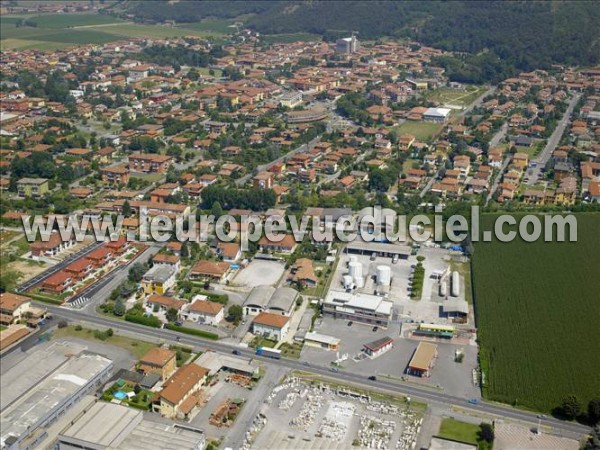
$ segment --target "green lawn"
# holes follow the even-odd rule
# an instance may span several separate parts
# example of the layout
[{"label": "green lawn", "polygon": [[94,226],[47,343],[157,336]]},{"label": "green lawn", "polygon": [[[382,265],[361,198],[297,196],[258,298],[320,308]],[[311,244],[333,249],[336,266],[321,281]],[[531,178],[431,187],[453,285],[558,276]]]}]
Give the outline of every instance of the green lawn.
[{"label": "green lawn", "polygon": [[273,348],[276,346],[277,342],[258,336],[257,336],[249,343],[249,347],[256,348],[260,347]]},{"label": "green lawn", "polygon": [[449,418],[443,418],[438,435],[438,436],[447,439],[477,445],[478,443],[477,434],[479,430],[479,426],[478,425],[462,422]]},{"label": "green lawn", "polygon": [[298,359],[300,358],[300,355],[303,345],[299,343],[290,344],[286,343],[284,343],[278,348],[281,350],[283,358],[284,357]]},{"label": "green lawn", "polygon": [[443,128],[444,124],[425,122],[406,121],[400,125],[394,128],[400,134],[412,134],[416,139],[418,141],[424,142],[432,139],[434,135],[440,132]]},{"label": "green lawn", "polygon": [[[151,349],[158,346],[157,345],[149,342],[128,338],[123,336],[114,335],[100,342],[104,342],[107,344],[117,346],[125,349],[131,352],[137,360],[142,357]],[[64,328],[57,328],[53,333],[51,338],[56,339],[73,337],[87,340],[98,341],[94,334],[93,330],[84,328],[80,330],[76,330],[74,325],[70,325]]]},{"label": "green lawn", "polygon": [[[486,398],[549,413],[567,396],[575,394],[584,406],[600,392],[600,355],[597,344],[600,340],[600,328],[597,321],[600,316],[598,261],[600,250],[600,214],[595,213],[574,214],[577,221],[577,242],[526,242],[517,238],[508,244],[498,241],[475,243],[472,264],[480,360],[485,376],[483,393]],[[481,219],[481,230],[491,230],[497,215],[484,215]],[[517,223],[522,216],[516,215]]]},{"label": "green lawn", "polygon": [[6,330],[7,328],[6,326],[2,325],[0,325],[0,331]]}]

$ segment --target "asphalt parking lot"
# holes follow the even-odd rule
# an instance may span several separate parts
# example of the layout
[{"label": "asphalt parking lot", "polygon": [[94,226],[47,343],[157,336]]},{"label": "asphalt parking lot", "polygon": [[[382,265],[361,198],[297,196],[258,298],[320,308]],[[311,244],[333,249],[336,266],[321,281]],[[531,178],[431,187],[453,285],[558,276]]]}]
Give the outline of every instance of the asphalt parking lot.
[{"label": "asphalt parking lot", "polygon": [[284,273],[285,268],[284,264],[279,262],[255,259],[248,266],[241,270],[232,281],[231,285],[251,288],[260,285],[275,285]]},{"label": "asphalt parking lot", "polygon": [[[347,355],[347,359],[339,362],[341,370],[351,371],[366,376],[388,376],[392,379],[399,379],[405,376],[409,381],[434,387],[438,387],[447,393],[468,398],[479,397],[479,389],[473,385],[472,376],[472,371],[477,365],[477,346],[437,341],[438,355],[430,378],[420,378],[403,374],[420,341],[404,338],[399,335],[400,327],[397,323],[386,329],[379,329],[373,332],[373,327],[354,322],[350,327],[347,320],[334,319],[330,317],[323,317],[315,325],[315,331],[324,334],[341,338],[340,349],[338,353],[304,345],[300,359],[314,365],[327,366],[336,361],[338,357],[343,358]],[[355,362],[353,358],[361,354],[363,345],[386,336],[391,337],[394,341],[393,348],[386,353],[374,359],[365,358]],[[457,349],[462,350],[465,355],[462,363],[454,362],[454,356]]]}]

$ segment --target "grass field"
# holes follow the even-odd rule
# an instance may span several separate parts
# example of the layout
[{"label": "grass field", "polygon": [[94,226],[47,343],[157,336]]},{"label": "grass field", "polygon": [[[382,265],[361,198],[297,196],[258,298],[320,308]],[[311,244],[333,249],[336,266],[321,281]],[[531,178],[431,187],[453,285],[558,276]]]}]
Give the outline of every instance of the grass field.
[{"label": "grass field", "polygon": [[95,14],[47,14],[45,15],[29,16],[28,19],[37,23],[38,27],[17,27],[16,23],[23,17],[13,16],[1,16],[0,21],[0,44],[3,49],[33,49],[48,50],[59,49],[74,45],[91,44],[102,44],[127,38],[145,37],[158,39],[183,36],[216,37],[224,35],[224,31],[231,21],[205,21],[197,23],[186,24],[181,27],[154,25],[142,25],[130,23],[114,17]]},{"label": "grass field", "polygon": [[54,331],[52,335],[52,339],[57,339],[73,337],[87,340],[103,342],[107,344],[118,346],[131,352],[137,360],[145,355],[148,351],[157,346],[158,345],[147,342],[116,335],[107,338],[106,340],[100,341],[95,337],[94,332],[90,329],[82,328],[81,330],[77,330],[74,325],[70,325],[63,328],[59,328]]},{"label": "grass field", "polygon": [[425,92],[424,96],[429,100],[436,101],[445,104],[460,106],[464,108],[476,100],[479,96],[485,92],[487,88],[483,86],[469,86],[465,89],[441,88]]},{"label": "grass field", "polygon": [[415,137],[417,141],[427,141],[442,130],[445,124],[432,123],[428,122],[422,122],[406,121],[400,125],[395,128],[399,134],[411,134]]},{"label": "grass field", "polygon": [[[599,297],[600,213],[576,214],[578,242],[572,243],[546,243],[542,241],[527,243],[519,239],[507,244],[498,241],[475,243],[472,267],[481,365],[485,375],[483,393],[486,398],[549,413],[568,395],[575,394],[584,405],[600,393],[600,354],[598,350],[600,307]],[[490,229],[496,216],[486,215],[481,220],[481,229]]]},{"label": "grass field", "polygon": [[215,20],[207,19],[200,22],[187,23],[183,23],[177,26],[190,30],[193,30],[206,33],[215,34],[219,34],[223,35],[232,33],[236,29],[232,25],[236,22],[232,20]]},{"label": "grass field", "polygon": [[442,420],[438,434],[439,437],[471,444],[477,445],[477,434],[479,430],[479,426],[478,425],[462,422],[450,418],[446,418]]}]

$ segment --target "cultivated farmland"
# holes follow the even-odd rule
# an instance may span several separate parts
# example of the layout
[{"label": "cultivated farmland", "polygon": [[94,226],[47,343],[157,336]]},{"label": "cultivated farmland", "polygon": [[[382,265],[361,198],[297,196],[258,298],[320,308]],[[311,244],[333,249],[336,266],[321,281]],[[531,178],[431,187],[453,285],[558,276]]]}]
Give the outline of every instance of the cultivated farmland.
[{"label": "cultivated farmland", "polygon": [[[575,394],[585,404],[600,393],[600,354],[598,347],[600,335],[600,213],[576,214],[578,222],[578,242],[574,243],[529,243],[519,240],[510,243],[494,242],[475,244],[473,260],[473,277],[481,361],[485,376],[484,396],[490,399],[548,412],[559,405],[565,396]],[[495,216],[483,216],[481,229],[491,229]]]},{"label": "cultivated farmland", "polygon": [[[201,37],[222,36],[222,31],[231,30],[227,26],[230,21],[208,21],[195,24],[189,24],[191,28],[156,25],[144,25],[127,22],[111,16],[95,14],[78,14],[47,14],[32,16],[1,16],[0,21],[0,44],[3,49],[28,49],[33,48],[43,50],[58,49],[81,44],[102,44],[132,37],[163,38],[186,36],[197,36]],[[37,26],[17,26],[17,22],[26,19]]]}]

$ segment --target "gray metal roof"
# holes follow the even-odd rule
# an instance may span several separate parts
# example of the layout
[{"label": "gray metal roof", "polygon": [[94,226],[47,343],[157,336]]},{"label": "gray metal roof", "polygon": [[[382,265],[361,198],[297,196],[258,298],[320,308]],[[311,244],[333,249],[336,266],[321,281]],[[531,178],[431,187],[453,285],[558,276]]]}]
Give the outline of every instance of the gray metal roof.
[{"label": "gray metal roof", "polygon": [[268,303],[268,309],[274,309],[286,312],[290,311],[293,307],[294,302],[298,296],[298,292],[292,288],[286,287],[280,287],[276,289]]},{"label": "gray metal roof", "polygon": [[272,286],[264,285],[254,287],[244,302],[244,306],[254,306],[262,308],[265,308],[269,302],[275,290]]}]

